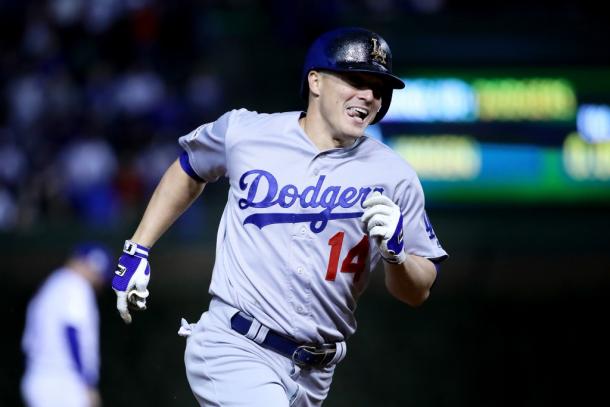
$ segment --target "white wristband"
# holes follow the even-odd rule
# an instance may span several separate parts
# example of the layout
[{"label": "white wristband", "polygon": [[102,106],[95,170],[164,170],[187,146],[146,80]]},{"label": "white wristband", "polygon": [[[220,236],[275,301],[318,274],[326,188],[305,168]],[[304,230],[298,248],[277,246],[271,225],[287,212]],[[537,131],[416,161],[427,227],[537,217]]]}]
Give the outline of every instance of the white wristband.
[{"label": "white wristband", "polygon": [[130,255],[140,255],[137,257],[142,257],[147,258],[148,256],[148,250],[149,249],[144,246],[138,244],[130,240],[126,240],[124,244],[123,252]]}]

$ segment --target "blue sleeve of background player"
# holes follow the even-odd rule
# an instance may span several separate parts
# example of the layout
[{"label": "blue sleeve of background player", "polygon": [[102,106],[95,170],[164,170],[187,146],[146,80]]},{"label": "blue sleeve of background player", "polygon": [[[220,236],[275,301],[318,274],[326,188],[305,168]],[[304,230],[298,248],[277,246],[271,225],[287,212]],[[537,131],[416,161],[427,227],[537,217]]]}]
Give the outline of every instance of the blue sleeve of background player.
[{"label": "blue sleeve of background player", "polygon": [[83,379],[87,383],[91,385],[95,385],[93,377],[88,377],[85,371],[81,351],[81,345],[79,341],[78,329],[75,327],[70,325],[66,325],[64,329],[69,348],[70,354],[78,373]]}]

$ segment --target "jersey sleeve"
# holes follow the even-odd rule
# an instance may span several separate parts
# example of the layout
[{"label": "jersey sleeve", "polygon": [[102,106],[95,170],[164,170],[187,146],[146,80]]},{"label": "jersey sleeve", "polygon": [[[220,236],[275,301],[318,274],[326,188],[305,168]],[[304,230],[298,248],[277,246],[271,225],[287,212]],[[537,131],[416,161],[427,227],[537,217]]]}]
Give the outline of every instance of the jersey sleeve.
[{"label": "jersey sleeve", "polygon": [[231,118],[235,111],[231,111],[226,113],[214,122],[207,123],[202,125],[186,135],[179,138],[179,143],[188,156],[188,163],[181,162],[183,168],[189,168],[202,180],[206,182],[211,182],[215,181],[226,174],[227,170],[226,150],[227,140],[227,135]]},{"label": "jersey sleeve", "polygon": [[428,217],[425,210],[425,201],[424,192],[420,182],[417,176],[413,176],[411,180],[400,184],[397,190],[398,194],[397,200],[402,212],[405,249],[407,253],[416,255],[427,258],[436,263],[443,261],[448,257],[447,252],[443,249]]},{"label": "jersey sleeve", "polygon": [[78,374],[82,377],[83,381],[91,385],[96,385],[99,379],[99,337],[98,314],[95,301],[93,295],[93,291],[87,290],[83,287],[74,286],[64,298],[64,316],[63,327],[65,339],[68,346],[69,354]]}]

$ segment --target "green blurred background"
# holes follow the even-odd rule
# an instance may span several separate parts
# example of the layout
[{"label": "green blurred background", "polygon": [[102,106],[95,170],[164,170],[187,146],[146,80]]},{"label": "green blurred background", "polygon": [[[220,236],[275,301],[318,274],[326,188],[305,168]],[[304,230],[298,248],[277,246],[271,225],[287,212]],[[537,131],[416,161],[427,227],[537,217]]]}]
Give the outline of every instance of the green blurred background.
[{"label": "green blurred background", "polygon": [[[27,301],[44,277],[63,262],[72,244],[82,239],[99,239],[114,248],[118,259],[123,240],[131,236],[153,187],[166,165],[177,156],[176,138],[231,108],[244,107],[262,112],[303,109],[298,93],[302,59],[309,41],[326,29],[341,25],[361,25],[381,33],[392,46],[395,71],[408,80],[444,78],[462,79],[543,78],[566,80],[572,87],[576,102],[568,118],[484,120],[476,115],[468,120],[423,117],[383,121],[374,132],[388,144],[407,154],[422,147],[414,141],[448,135],[475,145],[480,172],[463,179],[437,178],[427,165],[416,166],[428,195],[427,208],[436,232],[451,257],[443,265],[430,300],[416,310],[394,301],[384,289],[382,273],[378,269],[358,308],[359,329],[348,344],[348,357],[338,367],[326,406],[538,406],[565,403],[585,405],[604,397],[605,367],[608,346],[606,293],[610,285],[610,173],[609,132],[601,115],[601,139],[587,141],[577,119],[580,106],[610,106],[609,18],[594,1],[516,1],[501,5],[475,1],[430,0],[332,1],[119,1],[50,1],[0,2],[0,85],[3,97],[0,112],[0,265],[3,294],[0,303],[4,321],[0,375],[0,406],[20,406],[19,383],[23,368],[20,340]],[[226,180],[208,186],[203,196],[156,245],[151,256],[152,274],[149,308],[126,327],[116,313],[111,289],[100,295],[102,366],[100,389],[106,406],[195,406],[182,365],[185,340],[177,335],[181,316],[194,323],[206,309],[216,230],[227,190]],[[577,133],[589,179],[565,176],[566,139]],[[80,150],[102,143],[100,164],[73,168],[65,163],[89,157]],[[454,158],[460,152],[438,143],[424,152]],[[528,161],[515,152],[528,151]]]}]

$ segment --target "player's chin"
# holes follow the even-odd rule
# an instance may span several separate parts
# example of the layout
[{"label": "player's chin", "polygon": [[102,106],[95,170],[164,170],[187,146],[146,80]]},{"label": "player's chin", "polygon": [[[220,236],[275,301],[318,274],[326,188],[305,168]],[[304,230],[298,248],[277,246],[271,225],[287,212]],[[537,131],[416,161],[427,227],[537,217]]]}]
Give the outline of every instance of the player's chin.
[{"label": "player's chin", "polygon": [[342,130],[342,132],[343,136],[347,139],[355,139],[361,137],[365,135],[365,130],[364,128],[349,126],[344,126]]},{"label": "player's chin", "polygon": [[346,126],[347,132],[350,136],[355,137],[359,137],[364,135],[365,130],[373,119],[368,117],[363,119],[347,116],[346,121]]}]

